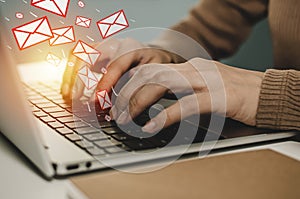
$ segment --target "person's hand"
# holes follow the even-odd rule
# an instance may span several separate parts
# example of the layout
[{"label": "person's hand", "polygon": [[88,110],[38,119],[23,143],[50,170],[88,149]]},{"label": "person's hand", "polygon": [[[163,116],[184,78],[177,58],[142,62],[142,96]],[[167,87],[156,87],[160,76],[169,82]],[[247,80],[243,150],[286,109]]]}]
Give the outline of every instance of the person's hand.
[{"label": "person's hand", "polygon": [[[110,39],[101,43],[96,47],[101,53],[101,55],[97,61],[94,66],[91,67],[92,71],[95,71],[99,73],[103,73],[103,68],[106,73],[101,79],[96,89],[97,90],[105,90],[110,91],[112,87],[119,79],[122,75],[130,69],[137,66],[149,63],[171,63],[171,58],[170,54],[165,51],[158,49],[148,47],[139,42],[132,39],[122,39],[118,40],[114,39]],[[75,89],[73,89],[77,72],[83,65],[84,63],[76,58],[71,54],[69,58],[68,63],[73,63],[71,66],[67,64],[63,77],[63,82],[61,86],[61,93],[65,99],[78,99],[82,96],[84,88],[83,84],[76,85]]]},{"label": "person's hand", "polygon": [[[167,92],[179,93],[184,95],[174,104],[160,112],[157,116],[148,121],[142,130],[146,132],[153,133],[176,122],[195,114],[209,113],[213,112],[223,114],[229,117],[249,125],[255,125],[255,118],[258,105],[259,96],[263,73],[236,68],[225,65],[218,62],[196,58],[182,64],[148,64],[139,68],[127,84],[121,90],[111,111],[111,116],[116,120],[118,124],[126,124],[148,107],[160,98]],[[220,82],[215,85],[207,85],[208,79],[214,80],[210,82]],[[211,96],[212,96],[218,99],[212,99]],[[211,101],[214,100],[213,107]],[[226,107],[223,106],[224,102]]]}]

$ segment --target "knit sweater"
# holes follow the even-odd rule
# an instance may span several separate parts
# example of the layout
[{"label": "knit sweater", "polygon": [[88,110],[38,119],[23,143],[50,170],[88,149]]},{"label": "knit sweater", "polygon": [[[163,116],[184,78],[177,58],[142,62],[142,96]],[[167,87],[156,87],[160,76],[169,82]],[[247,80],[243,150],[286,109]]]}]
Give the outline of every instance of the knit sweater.
[{"label": "knit sweater", "polygon": [[[256,123],[257,127],[280,129],[293,129],[300,130],[300,28],[300,0],[294,0],[282,1],[280,0],[201,0],[191,11],[188,17],[176,25],[171,28],[185,34],[192,38],[203,46],[213,59],[218,60],[233,55],[247,38],[251,32],[252,27],[258,22],[264,18],[268,18],[273,45],[274,61],[274,69],[270,69],[266,71],[263,79],[256,118]],[[163,47],[165,45],[176,47],[180,46],[175,43],[181,42],[171,37],[165,36],[160,40]],[[179,57],[173,55],[173,62],[181,62]]]}]

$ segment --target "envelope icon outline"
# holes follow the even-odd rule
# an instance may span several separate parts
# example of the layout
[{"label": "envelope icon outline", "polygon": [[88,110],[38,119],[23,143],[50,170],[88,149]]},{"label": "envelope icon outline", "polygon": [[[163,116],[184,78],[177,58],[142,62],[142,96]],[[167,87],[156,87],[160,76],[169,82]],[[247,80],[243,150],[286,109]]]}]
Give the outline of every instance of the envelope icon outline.
[{"label": "envelope icon outline", "polygon": [[20,50],[22,50],[38,44],[47,40],[48,40],[53,37],[53,36],[49,22],[47,17],[46,16],[35,20],[14,28],[12,30],[14,37]]},{"label": "envelope icon outline", "polygon": [[75,42],[75,35],[73,26],[69,26],[60,28],[52,29],[53,36],[54,37],[49,40],[49,45],[52,46],[64,44]]},{"label": "envelope icon outline", "polygon": [[85,66],[83,67],[78,71],[77,75],[79,78],[83,83],[85,87],[89,90],[93,88],[97,85],[99,80],[98,79],[96,75],[88,68],[90,67]]},{"label": "envelope icon outline", "polygon": [[101,35],[103,39],[107,38],[129,27],[129,24],[124,12],[124,10],[120,10],[116,12],[105,18],[104,18],[97,22],[97,25],[99,29]]},{"label": "envelope icon outline", "polygon": [[91,20],[91,18],[87,18],[82,16],[77,16],[75,22],[76,25],[79,26],[87,28],[91,27],[90,26],[92,18]]},{"label": "envelope icon outline", "polygon": [[46,61],[51,64],[55,66],[59,66],[61,62],[61,59],[52,53],[51,52],[47,54]]},{"label": "envelope icon outline", "polygon": [[111,108],[112,107],[112,103],[108,94],[107,90],[101,90],[103,91],[98,91],[97,94],[96,94],[99,101],[100,106],[102,110],[104,110],[108,108]]},{"label": "envelope icon outline", "polygon": [[63,17],[66,17],[68,10],[70,2],[70,0],[31,0],[31,5],[35,7],[39,8],[46,11]]},{"label": "envelope icon outline", "polygon": [[101,53],[92,47],[80,40],[79,40],[77,44],[75,46],[73,50],[72,54],[81,60],[85,62],[90,65],[94,65],[99,57],[100,57]]}]

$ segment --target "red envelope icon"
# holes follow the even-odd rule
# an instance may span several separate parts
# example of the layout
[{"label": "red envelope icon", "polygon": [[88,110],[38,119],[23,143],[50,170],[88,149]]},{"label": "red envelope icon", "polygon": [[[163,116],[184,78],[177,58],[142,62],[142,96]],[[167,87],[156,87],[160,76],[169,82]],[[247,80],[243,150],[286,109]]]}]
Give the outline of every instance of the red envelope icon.
[{"label": "red envelope icon", "polygon": [[76,19],[75,23],[78,27],[79,26],[87,28],[91,27],[90,26],[91,20],[92,19],[81,16],[77,16]]},{"label": "red envelope icon", "polygon": [[129,27],[129,25],[127,19],[123,10],[120,10],[105,18],[97,22],[98,27],[101,35],[103,39],[104,39],[125,29],[125,28]]},{"label": "red envelope icon", "polygon": [[19,48],[22,50],[24,49],[40,43],[49,39],[53,37],[53,35],[51,31],[51,26],[50,28],[49,22],[46,16],[38,19],[25,24],[12,29],[15,38]]},{"label": "red envelope icon", "polygon": [[100,106],[102,110],[112,107],[112,104],[109,96],[107,91],[105,90],[101,91],[98,91],[97,94],[96,94],[100,104]]},{"label": "red envelope icon", "polygon": [[67,26],[69,27],[64,27],[60,28],[52,29],[53,36],[54,37],[49,40],[49,44],[52,46],[62,44],[70,43],[75,42],[75,39],[73,26]]},{"label": "red envelope icon", "polygon": [[58,15],[61,16],[66,17],[70,1],[71,0],[31,0],[31,5],[36,7],[47,11]]},{"label": "red envelope icon", "polygon": [[94,87],[98,84],[98,79],[96,75],[86,66],[82,67],[78,72],[78,74],[77,74],[80,79],[88,90],[92,89]]},{"label": "red envelope icon", "polygon": [[92,47],[80,40],[79,40],[75,47],[73,51],[73,55],[77,57],[83,61],[89,64],[90,65],[94,65],[97,60],[101,54],[101,53]]}]

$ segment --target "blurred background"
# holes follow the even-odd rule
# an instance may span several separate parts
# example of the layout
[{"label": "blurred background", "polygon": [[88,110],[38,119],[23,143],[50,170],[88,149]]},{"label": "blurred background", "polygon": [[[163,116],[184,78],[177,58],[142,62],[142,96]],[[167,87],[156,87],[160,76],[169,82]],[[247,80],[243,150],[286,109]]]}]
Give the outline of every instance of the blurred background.
[{"label": "blurred background", "polygon": [[[8,48],[13,51],[16,61],[20,63],[38,61],[44,60],[48,53],[51,52],[62,58],[67,57],[70,50],[74,47],[75,43],[73,43],[61,46],[51,47],[45,42],[34,47],[20,51],[17,46],[11,32],[12,28],[26,23],[35,19],[34,15],[41,17],[47,15],[50,21],[52,28],[74,25],[75,30],[76,38],[88,42],[98,42],[102,40],[95,22],[123,8],[130,24],[129,29],[148,27],[156,27],[167,28],[174,24],[187,15],[191,7],[199,1],[197,0],[108,0],[82,0],[86,6],[82,8],[78,6],[78,0],[71,0],[69,10],[66,18],[52,14],[29,5],[31,0],[0,0],[0,7],[2,11],[1,20],[6,22],[6,28],[11,39],[7,43]],[[247,41],[233,57],[222,61],[228,64],[244,68],[259,70],[264,70],[272,66],[272,51],[270,35],[267,20],[264,20],[256,25],[251,35]],[[77,15],[92,18],[92,26],[88,29],[76,26],[74,24]],[[21,12],[24,16],[23,20],[15,17],[16,12]],[[3,26],[0,30],[3,31]]]}]

